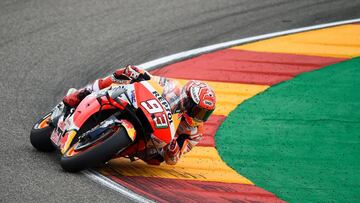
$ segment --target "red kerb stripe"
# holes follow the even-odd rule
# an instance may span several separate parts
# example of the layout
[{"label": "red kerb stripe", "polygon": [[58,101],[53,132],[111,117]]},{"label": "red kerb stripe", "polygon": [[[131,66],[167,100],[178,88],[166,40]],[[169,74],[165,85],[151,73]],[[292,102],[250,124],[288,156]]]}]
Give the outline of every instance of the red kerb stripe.
[{"label": "red kerb stripe", "polygon": [[271,193],[254,185],[250,185],[231,183],[212,182],[202,181],[183,180],[160,178],[138,177],[134,177],[118,176],[116,174],[107,176],[114,181],[128,188],[133,191],[150,199],[160,202],[202,202],[206,201],[217,202],[239,202],[243,201],[250,202],[284,202]]},{"label": "red kerb stripe", "polygon": [[204,133],[202,139],[198,144],[198,146],[208,146],[215,147],[215,143],[214,138],[215,135],[217,130],[223,121],[225,120],[226,116],[216,115],[212,115],[209,119],[209,120],[205,122],[204,127]]},{"label": "red kerb stripe", "polygon": [[301,73],[317,69],[338,62],[345,60],[340,58],[309,56],[291,54],[259,52],[239,50],[227,49],[211,53],[206,54],[187,60],[166,66],[162,68],[151,71],[152,74],[168,77],[187,79],[193,79],[226,82],[272,85],[289,79]]}]

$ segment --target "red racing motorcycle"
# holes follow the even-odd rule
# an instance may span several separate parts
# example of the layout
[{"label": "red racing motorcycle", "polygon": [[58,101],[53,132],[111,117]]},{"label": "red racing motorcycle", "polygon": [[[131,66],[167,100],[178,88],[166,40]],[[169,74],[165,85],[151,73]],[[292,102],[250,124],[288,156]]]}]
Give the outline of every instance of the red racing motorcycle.
[{"label": "red racing motorcycle", "polygon": [[94,167],[106,162],[113,158],[120,157],[124,157],[132,159],[140,158],[145,160],[157,155],[161,152],[149,154],[150,148],[156,150],[160,149],[166,145],[173,139],[176,130],[181,118],[180,114],[172,114],[169,103],[161,96],[163,89],[158,83],[152,80],[140,81],[125,85],[114,85],[95,93],[89,95],[75,108],[70,109],[61,102],[49,113],[36,122],[31,131],[30,138],[31,144],[37,149],[41,151],[52,151],[57,149],[62,154],[60,162],[63,169],[70,172],[77,172],[87,168]]}]

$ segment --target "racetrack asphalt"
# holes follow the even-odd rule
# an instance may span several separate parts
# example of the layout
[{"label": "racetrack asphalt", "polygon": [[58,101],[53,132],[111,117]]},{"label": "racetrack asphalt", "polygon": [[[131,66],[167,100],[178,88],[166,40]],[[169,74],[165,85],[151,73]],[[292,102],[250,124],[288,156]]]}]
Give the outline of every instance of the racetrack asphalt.
[{"label": "racetrack asphalt", "polygon": [[360,17],[360,1],[331,1],[251,1],[217,1],[213,0],[183,1],[145,1],[141,0],[131,1],[107,1],[85,0],[74,1],[38,0],[1,0],[0,5],[0,78],[1,118],[0,153],[0,202],[88,202],[92,201],[111,202],[131,202],[128,199],[90,180],[82,174],[70,174],[62,171],[55,153],[48,154],[37,152],[29,143],[29,132],[34,122],[56,104],[69,87],[80,87],[93,80],[109,73],[117,67],[128,63],[137,64],[182,51],[231,40],[278,31]]}]

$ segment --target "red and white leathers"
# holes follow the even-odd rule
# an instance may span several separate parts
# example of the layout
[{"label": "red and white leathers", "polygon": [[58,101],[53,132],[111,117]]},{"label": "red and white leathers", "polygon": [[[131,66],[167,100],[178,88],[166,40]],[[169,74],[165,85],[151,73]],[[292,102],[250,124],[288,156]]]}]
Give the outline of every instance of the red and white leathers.
[{"label": "red and white leathers", "polygon": [[[109,86],[114,83],[121,84],[128,84],[133,79],[137,79],[141,73],[144,78],[148,79],[152,78],[160,84],[164,89],[162,96],[170,103],[172,113],[183,113],[184,116],[179,125],[174,138],[170,143],[160,150],[160,155],[155,158],[144,161],[149,164],[158,165],[164,160],[167,164],[173,165],[177,163],[180,158],[198,144],[202,138],[203,132],[203,122],[192,122],[192,120],[186,119],[186,106],[181,99],[181,95],[184,94],[183,88],[174,81],[163,77],[152,76],[147,72],[134,66],[127,66],[124,68],[119,69],[111,75],[104,78],[98,79],[93,83],[71,94],[64,97],[63,102],[70,107],[76,107],[81,101],[85,97],[92,92],[96,92]],[[215,106],[215,99],[214,104]]]}]

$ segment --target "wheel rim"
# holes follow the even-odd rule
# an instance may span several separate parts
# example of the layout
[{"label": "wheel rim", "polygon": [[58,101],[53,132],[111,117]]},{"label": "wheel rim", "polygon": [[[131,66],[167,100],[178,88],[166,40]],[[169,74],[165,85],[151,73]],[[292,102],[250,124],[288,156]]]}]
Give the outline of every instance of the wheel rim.
[{"label": "wheel rim", "polygon": [[75,149],[78,145],[79,144],[78,142],[76,143],[71,147],[69,149],[66,153],[66,156],[71,157],[89,150],[99,144],[103,142],[103,140],[98,140],[98,141],[83,149],[79,150],[75,150]]},{"label": "wheel rim", "polygon": [[42,129],[47,127],[49,126],[50,116],[52,114],[49,114],[45,116],[41,122],[37,124],[34,128],[38,129]]},{"label": "wheel rim", "polygon": [[95,140],[91,141],[90,142],[88,145],[86,144],[85,143],[86,147],[82,148],[81,147],[77,150],[80,141],[79,141],[69,148],[70,149],[66,152],[66,156],[70,157],[86,151],[89,150],[97,145],[101,143],[108,138],[113,135],[115,131],[111,131],[110,133],[107,133],[100,137]]},{"label": "wheel rim", "polygon": [[90,140],[89,143],[81,144],[86,146],[83,147],[79,146],[80,142],[80,140],[70,147],[65,154],[66,156],[71,157],[89,150],[94,147],[108,139],[110,137],[114,135],[114,134],[119,128],[115,129],[108,129],[108,131],[103,133],[102,134],[99,138],[97,138],[94,140]]}]

